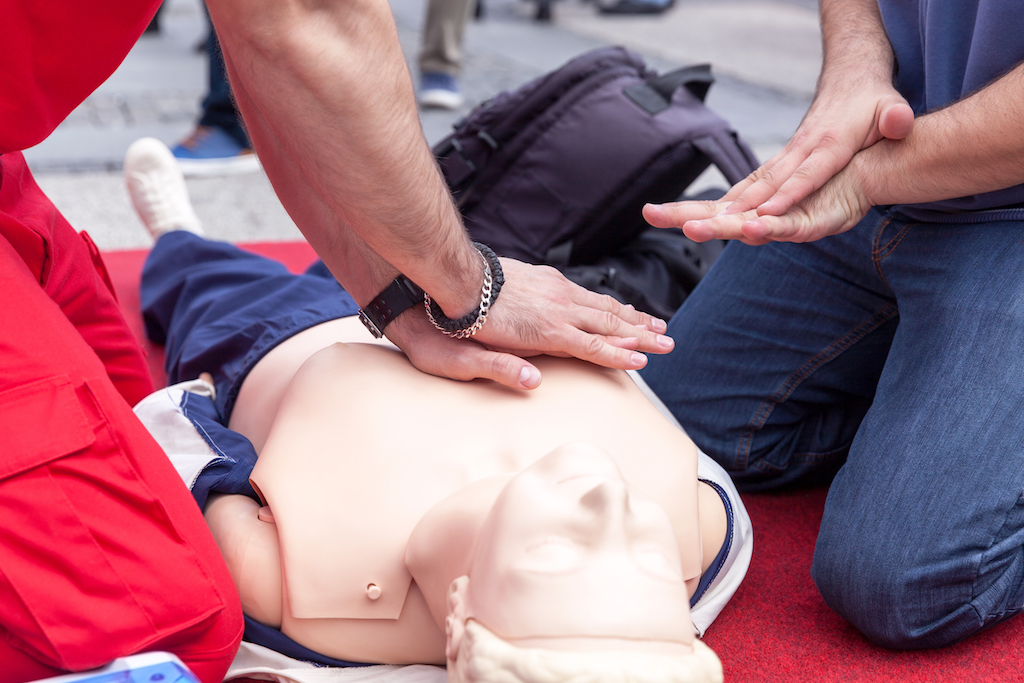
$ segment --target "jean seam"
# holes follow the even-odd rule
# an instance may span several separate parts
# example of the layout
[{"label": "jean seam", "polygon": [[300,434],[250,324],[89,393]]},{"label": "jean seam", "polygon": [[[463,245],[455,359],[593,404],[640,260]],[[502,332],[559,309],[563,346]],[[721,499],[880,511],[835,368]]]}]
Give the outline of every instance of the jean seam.
[{"label": "jean seam", "polygon": [[899,245],[909,232],[914,224],[906,223],[885,245],[881,244],[881,239],[884,231],[893,221],[892,217],[888,215],[879,225],[876,229],[873,242],[872,253],[872,260],[874,264],[876,272],[882,282],[891,290],[893,289],[887,281],[881,266],[881,261],[888,257]]},{"label": "jean seam", "polygon": [[1005,537],[1002,533],[1007,529],[1008,522],[1012,509],[1021,503],[1024,496],[1019,496],[1015,504],[1007,508],[1004,513],[1002,522],[992,534],[984,551],[979,555],[974,567],[974,575],[972,579],[970,606],[978,618],[979,622],[982,626],[991,623],[996,623],[1009,616],[1021,611],[1020,607],[1003,610],[994,614],[982,614],[979,610],[976,602],[980,595],[977,589],[982,566],[993,559],[989,555],[995,545]]},{"label": "jean seam", "polygon": [[[826,451],[816,452],[811,452],[805,451],[798,454],[791,455],[789,459],[789,463],[817,463],[840,454],[848,451],[851,445],[852,441],[848,441],[837,447]],[[770,464],[766,464],[762,461],[757,461],[749,468],[765,474],[774,474],[782,471],[785,469]]]},{"label": "jean seam", "polygon": [[887,306],[809,359],[787,378],[773,396],[762,402],[740,438],[736,453],[737,462],[742,462],[741,469],[747,469],[749,465],[749,457],[754,436],[764,425],[776,406],[786,400],[806,378],[826,363],[831,361],[858,341],[872,332],[897,314],[897,307],[895,303]]}]

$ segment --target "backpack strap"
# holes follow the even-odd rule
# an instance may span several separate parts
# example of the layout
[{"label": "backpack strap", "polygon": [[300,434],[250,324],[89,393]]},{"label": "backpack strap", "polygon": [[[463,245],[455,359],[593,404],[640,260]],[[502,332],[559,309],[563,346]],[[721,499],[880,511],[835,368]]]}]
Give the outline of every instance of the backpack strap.
[{"label": "backpack strap", "polygon": [[718,130],[705,135],[693,138],[691,142],[700,152],[707,156],[710,160],[722,173],[730,184],[734,185],[744,179],[759,166],[756,156],[734,131],[728,130]]},{"label": "backpack strap", "polygon": [[674,92],[681,86],[685,85],[695,97],[703,101],[714,80],[710,64],[700,64],[678,69],[649,80],[629,86],[623,90],[624,95],[650,114],[654,115],[669,107]]}]

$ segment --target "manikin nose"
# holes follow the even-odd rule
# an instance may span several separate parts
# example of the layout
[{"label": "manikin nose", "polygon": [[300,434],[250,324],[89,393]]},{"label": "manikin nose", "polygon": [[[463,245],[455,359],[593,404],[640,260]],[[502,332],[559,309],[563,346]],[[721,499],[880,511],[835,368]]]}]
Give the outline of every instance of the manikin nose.
[{"label": "manikin nose", "polygon": [[584,494],[580,500],[581,505],[590,510],[603,522],[603,527],[609,532],[616,529],[623,529],[626,516],[630,513],[630,500],[628,488],[623,480],[606,479]]}]

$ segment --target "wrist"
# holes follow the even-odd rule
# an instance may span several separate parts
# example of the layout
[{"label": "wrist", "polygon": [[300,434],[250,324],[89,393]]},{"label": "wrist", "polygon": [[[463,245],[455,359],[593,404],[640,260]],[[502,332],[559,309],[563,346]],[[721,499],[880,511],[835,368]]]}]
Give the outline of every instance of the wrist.
[{"label": "wrist", "polygon": [[903,203],[898,186],[898,174],[894,172],[897,149],[903,142],[884,139],[870,147],[861,151],[852,158],[848,168],[865,199],[872,206],[882,206]]},{"label": "wrist", "polygon": [[465,339],[473,336],[483,327],[491,307],[495,302],[504,283],[504,277],[501,264],[493,250],[481,243],[473,242],[474,247],[479,251],[483,268],[483,280],[480,292],[480,303],[473,311],[457,319],[452,319],[446,316],[438,304],[432,300],[429,294],[424,294],[424,305],[426,314],[432,325],[444,334],[457,339]]},{"label": "wrist", "polygon": [[429,294],[446,317],[455,320],[472,313],[480,304],[481,285],[485,276],[485,269],[480,253],[472,243],[467,240],[465,250],[460,249],[458,254],[442,261],[449,264],[443,271],[444,281],[435,285],[431,284]]}]

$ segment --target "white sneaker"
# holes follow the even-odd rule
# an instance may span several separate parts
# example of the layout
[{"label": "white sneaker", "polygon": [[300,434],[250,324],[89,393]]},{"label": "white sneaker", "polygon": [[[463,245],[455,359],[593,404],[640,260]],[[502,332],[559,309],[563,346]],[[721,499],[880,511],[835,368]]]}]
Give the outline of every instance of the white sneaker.
[{"label": "white sneaker", "polygon": [[153,138],[143,138],[134,142],[127,151],[124,163],[124,176],[128,192],[136,211],[149,232],[155,239],[168,232],[176,230],[184,230],[200,235],[204,234],[200,221],[193,210],[184,178],[173,155],[165,144]]},{"label": "white sneaker", "polygon": [[421,75],[420,87],[417,94],[418,103],[424,108],[439,108],[453,110],[457,109],[463,104],[463,97],[459,88],[457,79],[450,75],[443,73],[426,72]]}]

